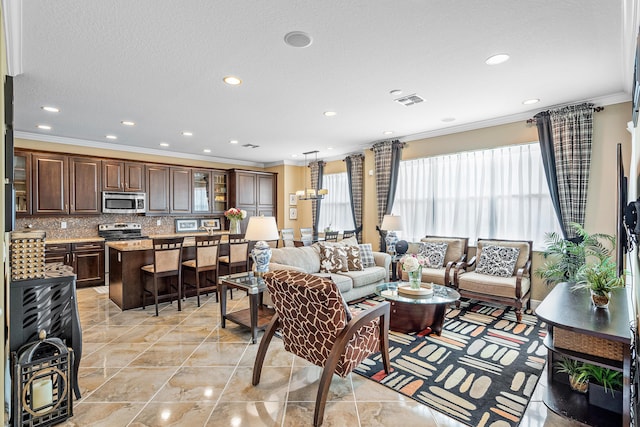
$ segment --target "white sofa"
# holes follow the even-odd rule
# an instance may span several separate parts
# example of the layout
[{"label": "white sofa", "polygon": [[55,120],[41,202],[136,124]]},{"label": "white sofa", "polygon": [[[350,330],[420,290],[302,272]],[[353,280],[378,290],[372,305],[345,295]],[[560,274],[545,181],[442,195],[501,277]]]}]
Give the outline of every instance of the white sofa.
[{"label": "white sofa", "polygon": [[[373,252],[375,266],[366,268],[362,271],[352,271],[332,273],[321,273],[319,245],[315,244],[311,246],[297,247],[286,247],[273,249],[269,270],[289,269],[323,277],[329,277],[335,282],[347,302],[373,294],[376,286],[385,282],[389,282],[391,259],[390,255],[382,252]],[[352,242],[349,238],[337,243],[347,245]]]}]

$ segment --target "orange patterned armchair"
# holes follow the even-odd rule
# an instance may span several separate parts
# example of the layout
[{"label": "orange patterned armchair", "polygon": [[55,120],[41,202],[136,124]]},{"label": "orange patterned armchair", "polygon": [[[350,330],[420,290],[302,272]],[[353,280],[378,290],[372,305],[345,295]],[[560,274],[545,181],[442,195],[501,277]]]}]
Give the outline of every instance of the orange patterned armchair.
[{"label": "orange patterned armchair", "polygon": [[318,366],[324,367],[318,389],[314,415],[314,426],[321,425],[330,384],[334,372],[344,378],[369,355],[378,351],[382,354],[385,372],[390,373],[388,333],[390,311],[388,301],[356,314],[351,314],[334,282],[329,279],[290,270],[279,270],[265,274],[265,278],[276,312],[260,343],[254,366],[252,385],[258,385],[266,352],[276,330],[281,330],[284,349]]}]

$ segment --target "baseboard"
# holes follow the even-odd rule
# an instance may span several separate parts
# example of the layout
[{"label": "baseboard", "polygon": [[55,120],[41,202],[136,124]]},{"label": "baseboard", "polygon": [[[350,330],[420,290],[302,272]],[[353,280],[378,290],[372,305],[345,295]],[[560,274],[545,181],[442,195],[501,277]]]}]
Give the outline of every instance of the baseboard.
[{"label": "baseboard", "polygon": [[530,307],[532,311],[536,311],[535,310],[539,305],[542,302],[539,300],[535,300],[531,299],[530,302]]}]

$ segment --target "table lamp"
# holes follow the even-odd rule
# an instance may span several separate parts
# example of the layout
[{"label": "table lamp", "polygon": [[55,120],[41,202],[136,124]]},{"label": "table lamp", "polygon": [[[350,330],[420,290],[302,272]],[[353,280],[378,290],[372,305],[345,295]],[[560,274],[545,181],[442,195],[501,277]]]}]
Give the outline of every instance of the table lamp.
[{"label": "table lamp", "polygon": [[391,255],[395,255],[395,246],[398,241],[398,238],[395,231],[402,231],[402,226],[401,217],[396,215],[384,215],[382,223],[379,229],[387,231],[386,235],[385,240],[387,246],[387,250]]},{"label": "table lamp", "polygon": [[261,277],[267,272],[272,253],[271,248],[266,241],[279,239],[279,234],[276,222],[275,217],[254,216],[249,218],[245,236],[245,240],[257,241],[251,253],[251,255],[256,267],[256,276]]}]

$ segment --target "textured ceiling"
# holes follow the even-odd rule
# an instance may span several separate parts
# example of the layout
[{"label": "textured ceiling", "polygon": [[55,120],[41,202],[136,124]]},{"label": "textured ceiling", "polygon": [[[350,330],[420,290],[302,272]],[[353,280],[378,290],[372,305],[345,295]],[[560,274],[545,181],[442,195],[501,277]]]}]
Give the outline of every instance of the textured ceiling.
[{"label": "textured ceiling", "polygon": [[[22,3],[22,73],[15,77],[15,130],[24,135],[42,134],[43,139],[69,138],[85,144],[105,143],[215,160],[242,160],[259,164],[293,160],[292,155],[319,149],[319,158],[337,158],[361,150],[375,141],[391,138],[409,139],[432,132],[455,131],[533,113],[551,106],[587,100],[619,102],[630,99],[633,47],[629,48],[629,20],[623,6],[631,1],[571,0],[520,1],[497,0],[313,1],[267,0],[254,1],[82,0],[29,0]],[[285,34],[296,29],[310,33],[314,43],[303,49],[290,48],[282,41]],[[393,101],[392,89],[422,96],[426,101],[407,108]],[[488,67],[484,59],[502,51],[511,54],[509,62]],[[235,74],[244,80],[240,87],[227,86],[221,78]],[[60,114],[43,112],[42,105],[59,106]],[[541,103],[523,106],[523,99],[539,98]],[[135,121],[135,127],[121,126],[122,119]],[[104,139],[108,133],[119,136],[115,143]],[[50,131],[37,130],[38,123],[52,126]],[[337,111],[336,117],[324,117],[323,111]],[[183,130],[194,132],[192,137],[181,136]],[[259,145],[255,149],[242,148],[243,144]],[[171,144],[161,149],[159,142]]]}]

